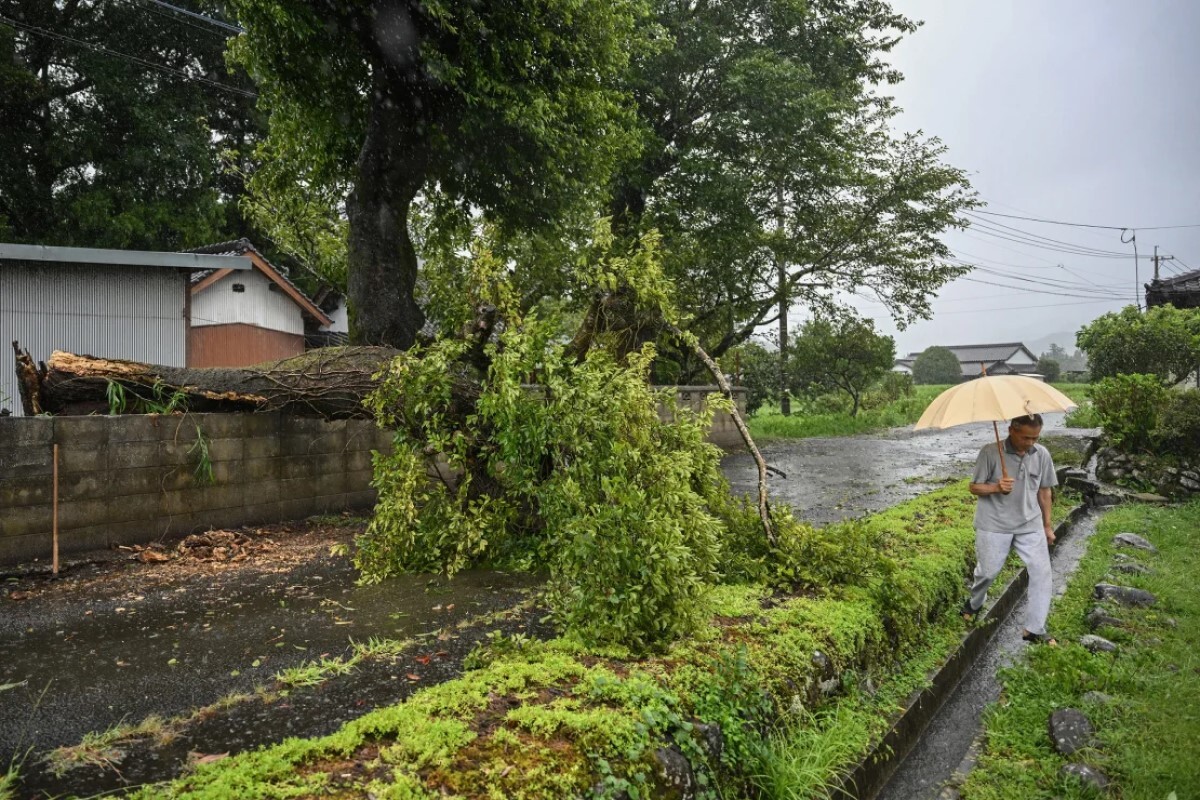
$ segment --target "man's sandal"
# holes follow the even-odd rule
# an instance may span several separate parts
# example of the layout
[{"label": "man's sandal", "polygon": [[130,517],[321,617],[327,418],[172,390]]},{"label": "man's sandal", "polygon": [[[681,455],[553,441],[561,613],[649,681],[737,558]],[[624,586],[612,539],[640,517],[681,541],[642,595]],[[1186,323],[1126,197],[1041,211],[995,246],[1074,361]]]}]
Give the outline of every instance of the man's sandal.
[{"label": "man's sandal", "polygon": [[1022,635],[1022,639],[1027,642],[1034,644],[1043,644],[1049,646],[1057,646],[1057,642],[1055,638],[1045,633],[1032,633],[1028,631],[1024,631]]},{"label": "man's sandal", "polygon": [[974,622],[981,609],[974,609],[971,606],[969,597],[963,604],[960,609],[960,614],[964,620],[969,623]]}]

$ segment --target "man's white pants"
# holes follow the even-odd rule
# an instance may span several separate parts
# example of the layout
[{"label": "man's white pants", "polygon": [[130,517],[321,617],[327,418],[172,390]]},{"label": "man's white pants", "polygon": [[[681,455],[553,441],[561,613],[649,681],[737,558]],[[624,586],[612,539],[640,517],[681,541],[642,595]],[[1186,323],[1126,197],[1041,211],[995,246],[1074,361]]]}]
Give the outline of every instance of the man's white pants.
[{"label": "man's white pants", "polygon": [[1047,540],[1044,532],[1013,534],[976,530],[977,565],[975,569],[970,601],[973,609],[981,609],[985,603],[988,589],[1003,567],[1011,548],[1015,548],[1029,575],[1028,599],[1024,629],[1035,634],[1044,634],[1052,593],[1052,577]]}]

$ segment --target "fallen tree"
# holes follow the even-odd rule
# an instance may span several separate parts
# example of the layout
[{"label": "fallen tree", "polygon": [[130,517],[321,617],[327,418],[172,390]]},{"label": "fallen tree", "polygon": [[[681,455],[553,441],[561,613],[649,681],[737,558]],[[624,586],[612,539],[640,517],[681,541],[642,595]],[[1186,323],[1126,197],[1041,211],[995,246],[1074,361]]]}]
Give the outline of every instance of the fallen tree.
[{"label": "fallen tree", "polygon": [[48,413],[58,415],[86,414],[101,411],[109,413],[138,413],[186,410],[197,412],[277,411],[300,416],[315,416],[329,419],[368,418],[372,415],[362,405],[363,398],[376,387],[374,375],[398,353],[386,347],[343,347],[318,349],[292,358],[244,368],[182,368],[54,351],[48,362],[38,364],[15,342],[17,376],[25,415]]}]

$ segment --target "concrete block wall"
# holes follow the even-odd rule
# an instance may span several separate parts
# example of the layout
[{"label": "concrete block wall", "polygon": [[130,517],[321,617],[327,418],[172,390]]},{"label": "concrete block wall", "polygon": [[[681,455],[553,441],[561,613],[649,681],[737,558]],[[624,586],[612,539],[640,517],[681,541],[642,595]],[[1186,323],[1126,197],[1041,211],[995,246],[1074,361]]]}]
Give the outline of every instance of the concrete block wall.
[{"label": "concrete block wall", "polygon": [[[59,444],[59,545],[62,556],[90,549],[176,538],[205,529],[303,518],[315,514],[373,506],[372,450],[390,452],[391,435],[365,420],[326,421],[268,413],[46,417],[0,417],[0,564],[51,557],[53,444]],[[725,449],[741,448],[742,442],[729,414],[716,415],[710,440]],[[715,386],[679,386],[680,405],[700,410]],[[196,477],[203,448],[212,467],[212,483]],[[737,389],[734,398],[743,410],[746,391]]]},{"label": "concrete block wall", "polygon": [[[715,414],[709,436],[709,441],[725,450],[734,450],[744,447],[744,442],[730,414],[723,411]],[[693,386],[682,385],[677,387],[679,406],[699,412],[704,409],[709,395],[715,393],[720,394],[720,387],[703,385]],[[735,386],[732,391],[735,405],[744,420],[747,400],[747,389]]]},{"label": "concrete block wall", "polygon": [[[0,564],[51,556],[53,444],[59,444],[59,531],[60,555],[95,548],[173,538],[209,528],[277,521],[373,505],[375,494],[369,484],[372,473],[371,450],[390,450],[390,435],[364,420],[328,422],[273,414],[190,414],[181,416],[116,416],[0,418]],[[198,429],[212,467],[212,483],[196,477],[201,451]]]}]

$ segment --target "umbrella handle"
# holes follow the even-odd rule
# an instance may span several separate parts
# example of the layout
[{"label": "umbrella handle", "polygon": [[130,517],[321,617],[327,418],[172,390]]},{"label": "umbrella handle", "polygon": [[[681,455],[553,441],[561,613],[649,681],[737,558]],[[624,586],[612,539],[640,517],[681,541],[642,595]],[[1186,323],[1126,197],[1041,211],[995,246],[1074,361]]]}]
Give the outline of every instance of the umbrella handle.
[{"label": "umbrella handle", "polygon": [[993,425],[996,439],[996,443],[1002,471],[1002,475],[1005,480],[1009,477],[1007,472],[1003,449],[1001,443],[998,431],[998,424],[993,420]]}]

